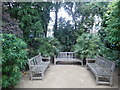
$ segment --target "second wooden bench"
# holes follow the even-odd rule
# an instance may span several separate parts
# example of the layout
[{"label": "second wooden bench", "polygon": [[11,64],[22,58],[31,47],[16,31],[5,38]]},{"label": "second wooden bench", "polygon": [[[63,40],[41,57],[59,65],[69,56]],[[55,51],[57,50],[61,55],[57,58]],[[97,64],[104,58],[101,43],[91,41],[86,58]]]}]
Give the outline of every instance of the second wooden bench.
[{"label": "second wooden bench", "polygon": [[71,62],[69,61],[76,62],[80,62],[82,66],[83,64],[83,60],[82,60],[78,58],[76,58],[76,53],[74,52],[59,52],[57,56],[55,57],[54,58],[54,63],[55,65],[58,61],[62,61],[69,62],[67,61]]}]

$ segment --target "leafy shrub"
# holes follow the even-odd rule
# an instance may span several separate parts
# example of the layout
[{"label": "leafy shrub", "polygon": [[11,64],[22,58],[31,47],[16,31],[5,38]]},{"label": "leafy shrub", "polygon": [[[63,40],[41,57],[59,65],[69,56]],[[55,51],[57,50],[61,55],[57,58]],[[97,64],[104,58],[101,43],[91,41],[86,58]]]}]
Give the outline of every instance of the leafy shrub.
[{"label": "leafy shrub", "polygon": [[52,37],[47,37],[49,38],[33,38],[29,43],[29,58],[33,57],[38,54],[41,53],[42,55],[42,56],[46,57],[50,56],[50,57],[54,56],[55,53],[56,55],[57,51],[58,53],[60,49],[61,51],[61,46],[59,42],[57,41],[58,40]]},{"label": "leafy shrub", "polygon": [[18,38],[12,34],[0,34],[0,36],[2,36],[1,40],[2,44],[2,53],[3,51],[2,56],[2,87],[5,88],[12,87],[17,84],[21,76],[20,68],[21,69],[22,69],[26,63],[27,57],[27,51],[25,50],[27,46],[25,42],[22,39]]},{"label": "leafy shrub", "polygon": [[116,46],[115,47],[114,49],[118,50],[119,52],[120,50],[120,1],[118,2],[114,2],[109,5],[109,9],[105,15],[106,19],[105,23],[106,25],[107,26],[103,28],[106,30],[103,30],[107,33],[106,34],[105,40],[109,42],[111,46],[112,45]]},{"label": "leafy shrub", "polygon": [[75,52],[79,53],[78,54],[78,57],[83,59],[86,58],[94,58],[97,54],[99,47],[99,45],[100,41],[99,36],[95,35],[96,34],[92,34],[86,33],[87,34],[82,34],[82,35],[78,37],[76,45],[74,46]]},{"label": "leafy shrub", "polygon": [[55,39],[51,37],[47,38],[43,38],[45,39],[41,40],[41,43],[39,47],[39,51],[42,55],[42,56],[46,57],[51,56],[49,57],[53,57],[55,53],[56,55],[57,51],[58,53],[61,48],[60,43]]},{"label": "leafy shrub", "polygon": [[116,50],[109,48],[107,48],[104,44],[100,46],[99,53],[98,52],[99,55],[104,57],[108,59],[109,60],[115,61],[117,66],[120,67],[120,61],[119,52]]},{"label": "leafy shrub", "polygon": [[98,51],[99,55],[100,55],[110,60],[114,60],[115,61],[119,59],[119,55],[118,51],[114,50],[110,49],[112,48],[107,48],[102,42],[100,45],[99,53]]}]

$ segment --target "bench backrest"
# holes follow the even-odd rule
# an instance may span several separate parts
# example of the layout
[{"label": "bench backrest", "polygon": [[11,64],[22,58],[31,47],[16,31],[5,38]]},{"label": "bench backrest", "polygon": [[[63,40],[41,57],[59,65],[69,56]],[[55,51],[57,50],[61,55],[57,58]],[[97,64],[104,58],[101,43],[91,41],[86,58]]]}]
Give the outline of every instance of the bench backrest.
[{"label": "bench backrest", "polygon": [[76,53],[74,52],[59,52],[57,56],[57,58],[76,58]]},{"label": "bench backrest", "polygon": [[42,58],[40,54],[28,60],[29,64],[29,66],[34,65],[38,65],[42,62]]},{"label": "bench backrest", "polygon": [[96,62],[94,62],[98,65],[100,66],[98,67],[104,68],[109,72],[113,72],[115,68],[115,62],[108,60],[100,56],[99,55],[96,59]]}]

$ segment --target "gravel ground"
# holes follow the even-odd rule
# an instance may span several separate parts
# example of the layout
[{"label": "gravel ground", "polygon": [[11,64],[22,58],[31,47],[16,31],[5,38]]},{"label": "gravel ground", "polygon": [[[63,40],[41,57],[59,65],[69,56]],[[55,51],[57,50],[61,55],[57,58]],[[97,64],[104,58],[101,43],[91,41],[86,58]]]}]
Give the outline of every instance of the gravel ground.
[{"label": "gravel ground", "polygon": [[49,67],[45,73],[44,79],[42,80],[31,80],[30,81],[29,76],[28,74],[24,75],[22,79],[21,79],[19,83],[16,87],[17,88],[118,88],[118,78],[116,72],[115,74],[113,84],[113,86],[111,87],[108,85],[96,85],[95,81],[95,77],[94,76],[90,70],[87,70],[85,66],[83,67],[80,65],[51,65],[50,68]]}]

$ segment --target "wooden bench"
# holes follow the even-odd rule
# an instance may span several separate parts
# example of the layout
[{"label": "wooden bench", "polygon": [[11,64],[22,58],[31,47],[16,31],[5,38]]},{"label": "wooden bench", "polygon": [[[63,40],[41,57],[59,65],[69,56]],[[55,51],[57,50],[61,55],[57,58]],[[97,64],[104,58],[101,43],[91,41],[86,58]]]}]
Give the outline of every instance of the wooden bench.
[{"label": "wooden bench", "polygon": [[31,80],[36,79],[43,79],[44,75],[45,72],[48,67],[49,67],[50,63],[50,58],[49,60],[44,62],[45,61],[42,61],[43,58],[40,54],[28,60],[29,63],[30,75]]},{"label": "wooden bench", "polygon": [[87,63],[86,65],[88,70],[89,69],[92,71],[96,78],[96,84],[110,84],[108,85],[112,86],[113,80],[113,75],[115,67],[115,62],[108,60],[102,57],[98,56],[96,59],[95,63]]},{"label": "wooden bench", "polygon": [[71,62],[69,61],[76,62],[80,62],[81,64],[82,65],[83,65],[83,61],[77,58],[76,57],[76,53],[74,52],[59,52],[57,56],[58,57],[54,57],[54,64],[55,64],[59,61],[64,61],[67,62],[65,61]]}]

